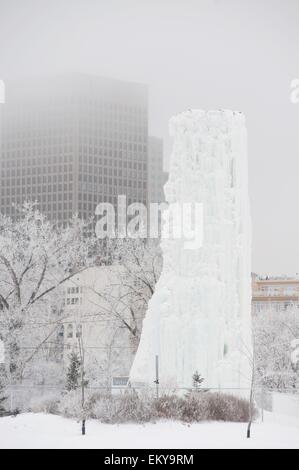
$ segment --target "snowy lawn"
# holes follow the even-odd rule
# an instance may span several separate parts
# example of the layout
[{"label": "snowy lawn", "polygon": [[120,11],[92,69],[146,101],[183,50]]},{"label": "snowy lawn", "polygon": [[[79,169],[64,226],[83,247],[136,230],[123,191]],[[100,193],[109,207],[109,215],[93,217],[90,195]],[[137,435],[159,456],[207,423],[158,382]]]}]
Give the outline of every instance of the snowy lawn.
[{"label": "snowy lawn", "polygon": [[10,417],[0,418],[0,448],[102,448],[106,449],[121,448],[135,449],[140,448],[155,448],[159,449],[168,448],[178,449],[199,448],[299,448],[299,420],[266,414],[265,423],[257,423],[252,426],[252,439],[246,440],[246,424],[224,423],[205,423],[189,425],[173,422],[160,422],[156,424],[136,425],[132,424],[120,425],[108,425],[93,421],[87,422],[87,436],[80,436],[80,424],[75,421],[56,416],[43,414],[24,414],[16,417]]}]

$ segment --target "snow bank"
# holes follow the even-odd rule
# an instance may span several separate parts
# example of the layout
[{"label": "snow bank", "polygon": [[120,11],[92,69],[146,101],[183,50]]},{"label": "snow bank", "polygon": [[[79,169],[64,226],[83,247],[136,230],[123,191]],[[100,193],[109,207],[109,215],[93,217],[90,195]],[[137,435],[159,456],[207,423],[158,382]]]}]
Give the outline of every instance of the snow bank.
[{"label": "snow bank", "polygon": [[280,393],[272,393],[273,400],[272,405],[272,409],[274,413],[278,413],[293,417],[299,418],[299,396],[295,395]]},{"label": "snow bank", "polygon": [[22,448],[26,449],[63,448],[74,449],[78,448],[113,449],[119,448],[128,449],[150,448],[154,449],[231,448],[294,448],[299,449],[299,421],[290,425],[270,421],[270,415],[266,414],[266,424],[254,424],[252,430],[252,439],[246,439],[246,424],[218,423],[203,423],[189,426],[174,422],[162,422],[157,424],[137,425],[105,425],[95,421],[87,422],[87,436],[80,436],[80,423],[53,415],[35,414],[25,414],[15,417],[0,418],[0,449],[7,449]]}]

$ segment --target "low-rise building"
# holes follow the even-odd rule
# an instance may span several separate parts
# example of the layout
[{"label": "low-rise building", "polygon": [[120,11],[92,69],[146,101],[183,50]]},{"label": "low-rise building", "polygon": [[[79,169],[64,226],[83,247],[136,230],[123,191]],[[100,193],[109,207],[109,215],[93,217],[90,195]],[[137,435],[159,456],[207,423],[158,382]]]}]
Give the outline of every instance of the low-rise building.
[{"label": "low-rise building", "polygon": [[277,277],[264,277],[253,274],[252,277],[252,309],[253,313],[260,313],[266,310],[281,311],[294,306],[299,307],[299,278]]},{"label": "low-rise building", "polygon": [[125,289],[121,283],[122,267],[118,266],[97,266],[86,270],[75,276],[65,284],[65,306],[63,314],[63,325],[59,333],[60,341],[63,346],[63,358],[65,366],[69,365],[71,352],[80,352],[80,346],[84,351],[84,360],[87,380],[95,386],[110,387],[115,377],[119,378],[128,376],[137,346],[136,339],[130,330],[132,318],[129,305],[125,299]]}]

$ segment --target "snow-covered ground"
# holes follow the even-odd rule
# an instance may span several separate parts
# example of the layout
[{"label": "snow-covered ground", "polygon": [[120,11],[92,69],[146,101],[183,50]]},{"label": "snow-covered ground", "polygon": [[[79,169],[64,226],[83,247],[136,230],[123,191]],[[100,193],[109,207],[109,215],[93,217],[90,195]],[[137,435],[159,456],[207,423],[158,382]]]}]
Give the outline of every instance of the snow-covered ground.
[{"label": "snow-covered ground", "polygon": [[252,428],[252,436],[250,440],[246,439],[246,424],[224,423],[205,423],[188,425],[172,422],[161,422],[157,424],[136,425],[130,424],[116,426],[102,424],[96,421],[88,421],[87,426],[87,436],[80,436],[80,424],[75,421],[52,415],[38,414],[24,414],[16,417],[10,417],[0,418],[0,448],[90,448],[102,448],[106,449],[121,448],[135,449],[140,448],[155,448],[159,449],[168,448],[178,449],[199,448],[299,448],[299,420],[267,414],[264,423],[254,424]]}]

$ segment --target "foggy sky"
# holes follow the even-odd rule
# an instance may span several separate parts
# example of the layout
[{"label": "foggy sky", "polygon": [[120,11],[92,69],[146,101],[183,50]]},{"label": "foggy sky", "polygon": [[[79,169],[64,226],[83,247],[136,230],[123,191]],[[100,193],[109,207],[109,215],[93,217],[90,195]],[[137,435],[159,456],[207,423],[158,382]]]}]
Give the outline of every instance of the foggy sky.
[{"label": "foggy sky", "polygon": [[290,102],[290,84],[292,79],[299,78],[299,0],[75,0],[0,0],[0,78],[8,79],[24,76],[81,72],[95,74],[149,84],[150,94],[150,133],[164,138],[166,166],[171,149],[171,142],[168,136],[168,121],[171,115],[189,108],[230,108],[242,111],[246,114],[249,137],[250,194],[253,220],[253,271],[274,274],[299,272],[299,216],[297,209],[299,198],[299,104],[295,105]]}]

